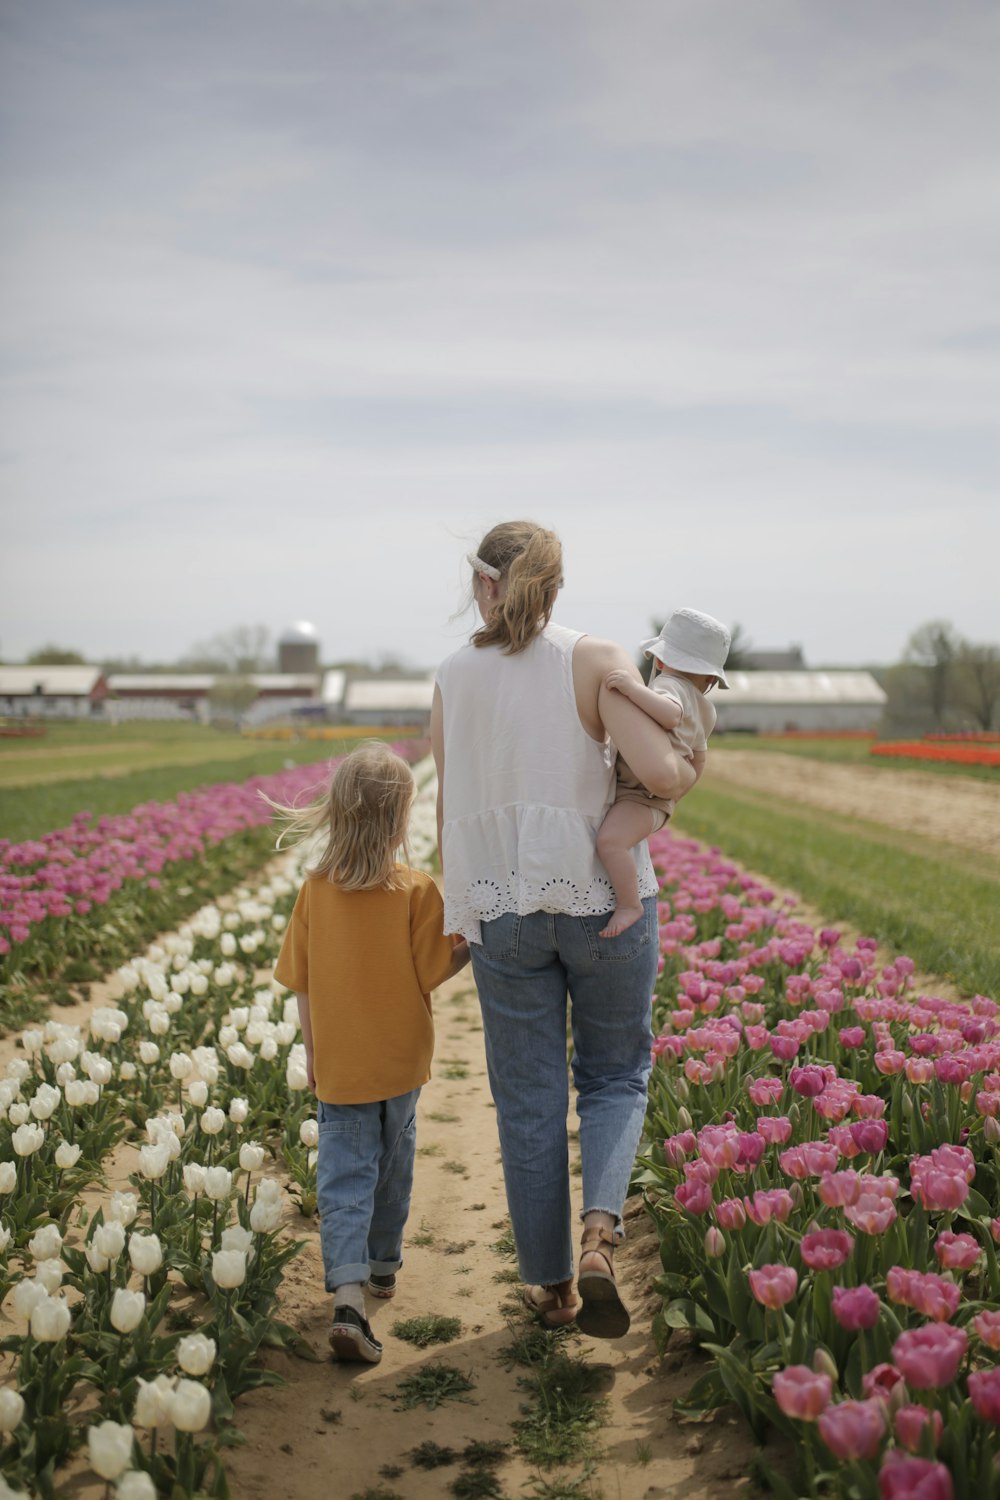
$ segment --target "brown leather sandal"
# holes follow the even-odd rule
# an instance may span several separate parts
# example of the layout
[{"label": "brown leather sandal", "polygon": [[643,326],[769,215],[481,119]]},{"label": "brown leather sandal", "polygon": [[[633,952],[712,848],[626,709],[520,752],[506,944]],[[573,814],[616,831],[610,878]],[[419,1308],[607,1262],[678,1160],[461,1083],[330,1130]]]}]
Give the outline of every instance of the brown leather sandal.
[{"label": "brown leather sandal", "polygon": [[583,1304],[577,1316],[577,1325],[582,1332],[596,1338],[620,1338],[627,1332],[630,1326],[630,1315],[619,1294],[615,1279],[612,1259],[615,1246],[614,1235],[605,1226],[593,1226],[584,1230],[581,1242],[581,1263],[584,1256],[596,1253],[605,1263],[608,1272],[580,1271],[577,1284]]},{"label": "brown leather sandal", "polygon": [[567,1326],[575,1320],[579,1304],[570,1280],[553,1286],[528,1286],[523,1289],[522,1298],[524,1305],[537,1316],[545,1328],[552,1330]]}]

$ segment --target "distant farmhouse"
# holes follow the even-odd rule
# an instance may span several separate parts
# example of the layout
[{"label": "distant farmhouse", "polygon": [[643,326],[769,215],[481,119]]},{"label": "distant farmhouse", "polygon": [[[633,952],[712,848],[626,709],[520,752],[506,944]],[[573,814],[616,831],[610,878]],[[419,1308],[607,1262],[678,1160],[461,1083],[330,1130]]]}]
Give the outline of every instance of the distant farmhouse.
[{"label": "distant farmhouse", "polygon": [[[296,621],[278,640],[278,672],[244,674],[240,678],[256,694],[240,718],[245,725],[258,727],[278,721],[384,726],[400,725],[428,727],[433,689],[432,674],[390,676],[320,669],[319,640],[314,625]],[[156,672],[103,674],[98,668],[86,666],[0,666],[0,715],[23,717],[93,717],[117,722],[158,719],[211,721],[214,691],[232,677],[213,673]]]},{"label": "distant farmhouse", "polygon": [[791,731],[838,730],[878,731],[887,696],[870,672],[850,670],[728,670],[729,691],[713,692],[718,732],[778,733]]}]

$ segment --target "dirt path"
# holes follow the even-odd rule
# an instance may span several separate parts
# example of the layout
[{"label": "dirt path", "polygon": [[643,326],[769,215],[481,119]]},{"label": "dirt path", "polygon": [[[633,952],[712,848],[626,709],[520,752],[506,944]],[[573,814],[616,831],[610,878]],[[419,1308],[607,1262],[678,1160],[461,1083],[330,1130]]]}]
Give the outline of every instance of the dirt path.
[{"label": "dirt path", "polygon": [[891,770],[873,766],[827,762],[779,752],[725,749],[710,753],[705,785],[731,784],[771,793],[780,799],[806,803],[816,807],[1000,856],[1000,787],[961,776],[950,779],[914,770]]},{"label": "dirt path", "polygon": [[[415,1191],[398,1293],[392,1302],[369,1301],[369,1315],[386,1352],[376,1368],[336,1365],[325,1347],[332,1301],[323,1291],[317,1226],[297,1218],[288,1227],[306,1246],[287,1274],[281,1315],[299,1329],[320,1358],[315,1364],[277,1353],[268,1362],[288,1379],[287,1387],[250,1394],[239,1402],[236,1419],[249,1440],[229,1460],[233,1500],[271,1500],[294,1493],[298,1500],[343,1500],[381,1490],[410,1500],[442,1500],[463,1470],[459,1464],[427,1471],[414,1465],[412,1450],[427,1440],[460,1451],[473,1440],[502,1442],[510,1455],[496,1473],[505,1497],[541,1494],[540,1472],[515,1453],[512,1427],[526,1398],[517,1381],[527,1372],[506,1363],[502,1352],[516,1331],[532,1325],[511,1300],[511,1257],[495,1249],[507,1220],[476,996],[464,975],[436,992],[437,1037],[435,1077],[421,1095]],[[610,1500],[647,1500],[670,1496],[709,1500],[744,1488],[753,1448],[747,1434],[730,1413],[705,1426],[683,1427],[671,1419],[671,1399],[687,1392],[703,1363],[691,1351],[672,1353],[660,1364],[649,1328],[658,1301],[651,1284],[659,1269],[656,1238],[638,1204],[629,1213],[629,1241],[619,1258],[622,1281],[634,1316],[627,1338],[610,1344],[574,1335],[568,1349],[600,1367],[608,1421],[595,1436],[599,1456],[593,1477],[578,1493]],[[440,1363],[456,1366],[474,1382],[470,1403],[448,1400],[435,1409],[397,1410],[399,1383],[416,1370]],[[431,1314],[460,1318],[461,1334],[454,1342],[421,1351],[392,1333],[394,1323]]]}]

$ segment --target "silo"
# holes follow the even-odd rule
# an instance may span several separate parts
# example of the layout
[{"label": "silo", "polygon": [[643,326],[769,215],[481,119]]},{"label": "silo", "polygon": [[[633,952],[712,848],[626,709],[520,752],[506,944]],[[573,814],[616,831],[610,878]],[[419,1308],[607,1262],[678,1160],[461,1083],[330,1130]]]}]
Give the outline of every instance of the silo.
[{"label": "silo", "polygon": [[278,672],[289,674],[317,673],[319,669],[319,639],[315,626],[306,621],[296,621],[280,635],[278,649]]}]

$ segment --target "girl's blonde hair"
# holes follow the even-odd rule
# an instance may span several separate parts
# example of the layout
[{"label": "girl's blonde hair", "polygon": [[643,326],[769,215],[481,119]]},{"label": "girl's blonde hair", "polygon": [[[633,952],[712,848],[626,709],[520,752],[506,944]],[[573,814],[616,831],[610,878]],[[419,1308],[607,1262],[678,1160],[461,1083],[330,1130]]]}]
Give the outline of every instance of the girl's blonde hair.
[{"label": "girl's blonde hair", "polygon": [[516,654],[524,650],[550,621],[557,594],[562,582],[562,547],[556,534],[529,521],[516,521],[498,524],[485,535],[475,552],[478,559],[498,571],[507,582],[506,594],[492,611],[487,622],[474,633],[471,639],[476,647],[499,646],[505,654]]},{"label": "girl's blonde hair", "polygon": [[286,806],[264,798],[286,821],[277,843],[278,848],[289,834],[296,845],[322,833],[326,838],[318,857],[307,869],[308,875],[323,875],[344,890],[396,889],[406,885],[406,873],[395,863],[400,850],[408,860],[407,834],[408,820],[415,792],[415,782],[408,764],[381,740],[363,742],[336,766],[327,789],[319,798],[303,807]]}]

